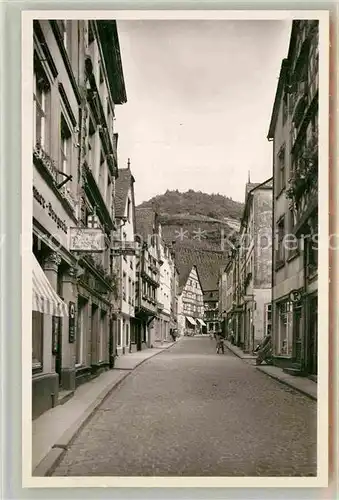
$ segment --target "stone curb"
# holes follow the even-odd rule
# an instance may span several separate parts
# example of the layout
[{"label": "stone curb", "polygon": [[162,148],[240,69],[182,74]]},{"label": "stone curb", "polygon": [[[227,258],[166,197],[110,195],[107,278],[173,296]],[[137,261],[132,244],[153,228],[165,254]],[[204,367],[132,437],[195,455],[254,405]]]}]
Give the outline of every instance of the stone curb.
[{"label": "stone curb", "polygon": [[289,387],[301,393],[315,401],[317,401],[317,396],[314,395],[306,390],[295,385],[288,380],[289,379],[282,378],[274,374],[272,374],[265,370],[264,367],[258,366],[254,367],[261,372],[272,378]]},{"label": "stone curb", "polygon": [[150,356],[137,363],[133,368],[125,369],[126,372],[108,388],[105,388],[83,413],[75,423],[68,429],[64,433],[56,442],[47,454],[35,468],[32,474],[35,477],[42,477],[51,476],[53,472],[60,462],[70,446],[80,432],[96,411],[119,385],[138,367],[150,359],[159,354],[164,350],[169,349],[173,344],[170,345],[156,351]]},{"label": "stone curb", "polygon": [[[288,380],[286,379],[270,373],[265,370],[264,367],[259,366],[255,366],[255,368],[263,373],[268,376],[283,384],[288,386],[301,393],[307,396],[313,400],[317,401],[317,397],[315,396],[311,393],[293,384]],[[255,357],[251,358],[242,357],[238,352],[234,350],[226,344],[226,347],[241,360],[245,361],[249,359],[255,359]]]}]

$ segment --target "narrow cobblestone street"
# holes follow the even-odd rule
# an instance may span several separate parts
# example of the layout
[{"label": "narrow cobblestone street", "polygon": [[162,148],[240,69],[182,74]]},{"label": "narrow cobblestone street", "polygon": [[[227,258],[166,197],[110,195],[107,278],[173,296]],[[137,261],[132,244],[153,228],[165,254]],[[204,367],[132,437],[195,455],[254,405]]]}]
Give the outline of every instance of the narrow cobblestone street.
[{"label": "narrow cobblestone street", "polygon": [[316,402],[273,380],[226,350],[225,355],[216,355],[214,339],[195,337],[183,339],[171,348],[150,359],[138,368],[107,398],[75,440],[54,473],[55,476],[290,476],[310,476],[316,474]]}]

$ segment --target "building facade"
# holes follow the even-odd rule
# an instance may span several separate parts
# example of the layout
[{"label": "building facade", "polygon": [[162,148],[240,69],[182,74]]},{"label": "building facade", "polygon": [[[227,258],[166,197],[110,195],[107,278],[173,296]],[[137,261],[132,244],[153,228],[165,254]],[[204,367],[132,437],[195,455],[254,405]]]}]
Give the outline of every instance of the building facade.
[{"label": "building facade", "polygon": [[178,322],[180,334],[187,335],[193,335],[202,332],[202,327],[205,326],[204,317],[204,312],[203,291],[196,266],[193,267],[180,274],[179,285],[179,295],[178,299],[179,303],[178,308]]},{"label": "building facade", "polygon": [[261,184],[255,184],[247,183],[246,188],[245,206],[241,223],[239,254],[239,301],[238,306],[242,309],[239,327],[239,343],[244,352],[251,353],[267,334],[271,330],[268,321],[271,304],[271,280],[272,258],[271,238],[272,232],[272,195],[273,181],[270,179]]},{"label": "building facade", "polygon": [[142,208],[136,208],[136,227],[137,233],[136,237],[141,247],[141,250],[137,258],[137,269],[136,306],[136,317],[138,321],[139,338],[143,340],[140,342],[141,346],[145,345],[151,348],[153,340],[154,323],[158,314],[158,297],[160,282],[160,265],[158,252],[157,239],[155,233],[155,215],[153,210]]},{"label": "building facade", "polygon": [[272,325],[275,363],[296,374],[304,374],[317,377],[317,290],[318,254],[317,242],[318,232],[318,21],[293,21],[288,54],[287,58],[283,60],[271,120],[268,137],[273,143],[274,156],[273,161],[274,182],[273,199],[273,230],[272,234],[274,245],[272,272]]},{"label": "building facade", "polygon": [[135,203],[134,194],[134,186],[135,180],[132,174],[128,160],[128,167],[124,169],[119,169],[119,173],[116,183],[116,211],[117,229],[114,235],[117,247],[114,251],[114,258],[119,277],[120,285],[120,295],[116,312],[116,330],[117,338],[116,347],[117,355],[127,354],[137,349],[135,313],[136,289],[136,277],[137,247],[135,239],[136,231]]},{"label": "building facade", "polygon": [[[113,122],[116,105],[126,102],[126,96],[115,21],[58,21],[34,20],[33,137],[33,288],[32,321],[32,400],[33,418],[59,403],[64,394],[72,394],[78,385],[112,365],[114,344],[111,326],[111,304],[117,289],[110,253],[111,235],[115,225],[114,206],[114,188],[117,171],[117,153]],[[93,252],[75,251],[71,245],[71,231],[78,230],[78,243],[83,228],[97,230],[102,239],[99,254],[92,245]]]},{"label": "building facade", "polygon": [[221,323],[219,319],[219,289],[215,290],[208,290],[204,291],[203,295],[204,307],[204,319],[203,332],[207,334],[214,334],[221,330]]}]

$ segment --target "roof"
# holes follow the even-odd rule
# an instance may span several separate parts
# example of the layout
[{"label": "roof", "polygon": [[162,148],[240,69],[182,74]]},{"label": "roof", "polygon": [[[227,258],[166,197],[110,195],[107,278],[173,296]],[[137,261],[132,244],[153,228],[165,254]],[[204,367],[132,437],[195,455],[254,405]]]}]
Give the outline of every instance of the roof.
[{"label": "roof", "polygon": [[281,99],[285,85],[285,81],[287,73],[288,65],[288,59],[284,58],[282,62],[279,76],[277,88],[275,96],[271,118],[269,129],[267,137],[269,140],[274,138],[275,129],[280,107]]},{"label": "roof", "polygon": [[154,233],[154,228],[155,214],[153,210],[148,208],[144,208],[136,207],[136,230],[137,234],[141,236],[144,242],[148,242],[148,237]]},{"label": "roof", "polygon": [[131,188],[135,180],[129,168],[123,169],[118,169],[118,177],[115,183],[115,197],[116,217],[123,217],[125,214],[126,202],[129,189]]},{"label": "roof", "polygon": [[109,84],[112,97],[115,104],[122,104],[127,102],[127,98],[120,50],[119,39],[116,20],[97,20],[96,23],[104,56]]},{"label": "roof", "polygon": [[248,183],[246,184],[246,188],[245,205],[242,218],[241,221],[241,225],[242,227],[247,216],[249,208],[249,201],[254,191],[260,188],[267,189],[273,189],[273,179],[272,177],[268,179],[261,183]]},{"label": "roof", "polygon": [[218,282],[221,265],[225,267],[227,258],[223,255],[217,252],[205,251],[197,249],[188,248],[177,246],[176,248],[175,261],[179,271],[179,286],[181,290],[185,285],[192,268],[195,266],[198,274],[201,285],[203,291],[208,290],[218,290]]}]

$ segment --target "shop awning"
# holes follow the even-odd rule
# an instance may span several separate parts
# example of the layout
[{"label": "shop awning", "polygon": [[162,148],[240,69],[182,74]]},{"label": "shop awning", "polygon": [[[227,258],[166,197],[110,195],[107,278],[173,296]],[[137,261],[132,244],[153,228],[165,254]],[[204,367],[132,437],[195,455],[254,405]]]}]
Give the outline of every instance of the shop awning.
[{"label": "shop awning", "polygon": [[32,283],[33,287],[32,294],[32,310],[42,313],[61,317],[68,316],[68,309],[67,305],[57,294],[52,287],[34,254],[32,254]]},{"label": "shop awning", "polygon": [[207,326],[205,322],[202,320],[198,318],[197,319],[197,320],[200,324],[202,326]]},{"label": "shop awning", "polygon": [[191,317],[190,316],[186,316],[186,318],[191,325],[195,326],[196,324],[195,320]]}]

